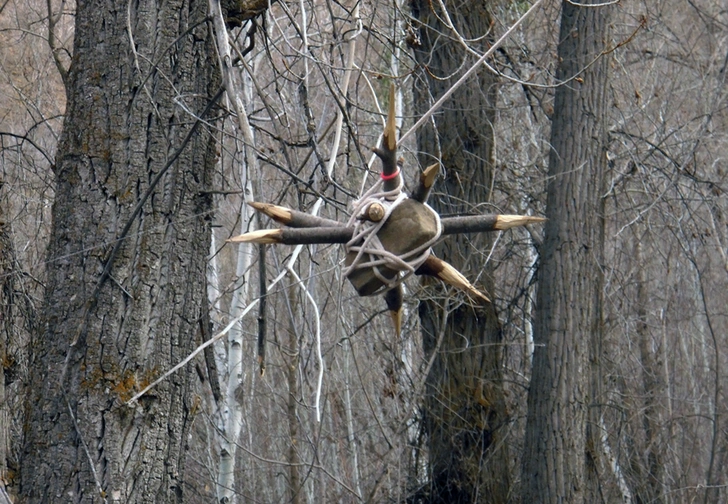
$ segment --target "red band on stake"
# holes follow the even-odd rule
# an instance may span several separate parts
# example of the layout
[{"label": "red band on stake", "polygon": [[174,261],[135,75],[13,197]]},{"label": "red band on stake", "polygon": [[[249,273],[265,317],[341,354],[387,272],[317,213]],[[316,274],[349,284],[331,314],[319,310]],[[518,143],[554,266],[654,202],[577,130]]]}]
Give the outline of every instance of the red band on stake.
[{"label": "red band on stake", "polygon": [[398,176],[400,173],[399,166],[398,169],[393,173],[389,175],[385,175],[384,173],[381,173],[381,179],[385,181],[391,180]]}]

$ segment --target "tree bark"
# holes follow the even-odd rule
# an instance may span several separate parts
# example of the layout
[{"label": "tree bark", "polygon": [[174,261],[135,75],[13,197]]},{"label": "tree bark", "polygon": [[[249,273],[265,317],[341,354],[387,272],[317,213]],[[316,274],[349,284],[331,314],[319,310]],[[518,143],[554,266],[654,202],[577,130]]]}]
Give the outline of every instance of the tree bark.
[{"label": "tree bark", "polygon": [[[10,488],[16,479],[17,460],[15,458],[19,445],[14,431],[19,425],[17,410],[23,404],[17,389],[24,376],[19,376],[22,372],[17,349],[27,344],[27,324],[33,320],[33,313],[24,306],[19,293],[23,291],[19,281],[20,275],[12,238],[11,223],[7,220],[4,198],[0,203],[0,504],[4,502],[5,484]],[[4,182],[0,174],[0,192],[3,188]]]},{"label": "tree bark", "polygon": [[[10,453],[10,409],[5,387],[6,377],[6,369],[10,370],[11,358],[9,348],[12,337],[12,308],[15,304],[13,299],[15,291],[12,260],[12,242],[5,217],[4,206],[0,201],[0,489],[4,491],[5,482],[9,480],[7,459]],[[0,191],[5,183],[0,177]]]},{"label": "tree bark", "polygon": [[637,265],[636,270],[637,293],[636,306],[637,317],[635,334],[638,340],[639,352],[642,375],[642,395],[643,405],[642,422],[645,444],[641,452],[647,459],[642,461],[645,468],[643,483],[635,490],[640,502],[650,502],[656,504],[664,504],[666,483],[664,448],[661,425],[665,425],[665,403],[670,400],[667,391],[663,371],[663,350],[660,344],[656,342],[648,323],[649,313],[648,308],[652,304],[648,296],[648,280],[646,271],[649,261],[645,260],[639,236],[636,236],[634,256]]},{"label": "tree bark", "polygon": [[[427,378],[426,396],[423,407],[424,425],[428,437],[429,483],[413,500],[432,503],[506,502],[510,486],[509,449],[504,441],[508,421],[502,385],[501,348],[501,331],[494,305],[487,303],[473,304],[452,298],[450,293],[434,289],[432,298],[421,301],[419,308],[426,357],[434,360]],[[423,167],[441,161],[445,180],[437,181],[429,203],[441,214],[469,214],[476,205],[488,202],[493,174],[493,131],[496,77],[483,69],[456,91],[436,116],[437,131],[429,124],[418,132],[419,161]],[[412,3],[414,17],[420,21],[419,38],[414,47],[419,69],[414,91],[415,113],[419,116],[454,83],[464,60],[472,64],[476,59],[458,42],[453,30],[444,25],[445,13],[434,3],[417,0]],[[490,240],[486,235],[450,236],[434,249],[437,256],[450,263],[467,277],[485,285],[486,292],[492,292],[492,279],[486,274],[482,277],[485,256],[481,252],[488,249]],[[446,1],[445,6],[455,29],[467,40],[479,40],[471,46],[482,54],[492,40],[486,35],[491,27],[491,16],[483,3],[471,1],[457,3]]]},{"label": "tree bark", "polygon": [[594,445],[590,450],[587,436],[589,414],[595,393],[590,366],[598,363],[598,349],[602,331],[602,311],[604,224],[603,201],[606,164],[606,100],[608,61],[602,54],[609,46],[608,34],[609,7],[587,7],[564,1],[558,52],[559,60],[558,81],[565,82],[556,89],[551,139],[545,234],[541,258],[534,328],[535,345],[524,450],[522,502],[527,503],[583,502],[587,493],[587,458],[595,455]]},{"label": "tree bark", "polygon": [[67,113],[56,159],[56,195],[48,254],[47,287],[41,327],[31,346],[31,381],[27,396],[26,435],[21,471],[21,499],[29,503],[76,502],[181,503],[187,435],[193,415],[190,369],[177,373],[132,406],[122,404],[140,388],[179,361],[194,348],[205,295],[205,266],[209,248],[211,200],[208,191],[215,159],[213,136],[202,126],[188,138],[196,119],[174,102],[179,101],[195,114],[202,115],[219,83],[206,17],[206,2],[197,0],[142,1],[122,4],[109,0],[78,0],[73,59],[69,77]]}]

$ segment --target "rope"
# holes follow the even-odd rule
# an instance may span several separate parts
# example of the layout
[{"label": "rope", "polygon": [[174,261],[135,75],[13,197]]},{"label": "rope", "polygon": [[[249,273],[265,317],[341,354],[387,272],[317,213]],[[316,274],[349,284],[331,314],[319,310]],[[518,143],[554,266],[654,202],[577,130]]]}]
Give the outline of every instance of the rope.
[{"label": "rope", "polygon": [[[409,197],[402,191],[403,185],[401,176],[399,185],[396,189],[389,191],[381,190],[385,177],[381,177],[361,198],[353,202],[353,212],[346,226],[354,227],[354,232],[352,238],[345,246],[346,253],[355,252],[356,256],[350,265],[344,268],[342,272],[347,277],[354,271],[362,269],[371,269],[375,275],[384,285],[371,295],[380,294],[398,286],[421,266],[429,256],[431,252],[431,248],[439,238],[442,232],[442,227],[439,215],[429,205],[424,204],[434,217],[436,222],[436,233],[434,237],[414,249],[398,255],[386,250],[377,235],[397,206]],[[385,211],[384,217],[378,222],[360,219],[371,204],[376,202],[381,204]],[[397,272],[394,278],[388,278],[380,271],[381,266]]]}]

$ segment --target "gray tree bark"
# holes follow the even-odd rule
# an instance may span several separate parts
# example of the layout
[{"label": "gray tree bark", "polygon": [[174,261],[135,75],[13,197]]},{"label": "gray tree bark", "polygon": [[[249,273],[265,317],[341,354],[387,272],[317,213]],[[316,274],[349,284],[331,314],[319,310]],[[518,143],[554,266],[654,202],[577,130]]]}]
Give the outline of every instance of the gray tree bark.
[{"label": "gray tree bark", "polygon": [[[417,495],[417,502],[444,503],[506,502],[510,488],[509,451],[504,440],[508,423],[502,384],[501,347],[501,331],[494,305],[452,297],[452,293],[433,289],[434,297],[421,301],[419,308],[426,357],[434,360],[427,379],[426,397],[423,408],[424,424],[428,440],[429,474],[430,484]],[[418,138],[421,165],[425,166],[441,159],[445,179],[436,181],[429,203],[442,215],[476,212],[475,206],[489,200],[493,171],[493,130],[496,77],[483,69],[459,89],[436,115],[437,131],[430,125],[421,129]],[[476,59],[457,41],[454,32],[443,24],[444,14],[434,3],[416,0],[412,3],[414,16],[420,21],[419,38],[414,47],[419,69],[414,92],[416,114],[420,115],[456,81],[464,59],[472,64]],[[435,255],[450,263],[467,277],[485,286],[486,293],[494,291],[484,261],[490,242],[490,237],[480,234],[450,236],[435,248]],[[480,40],[471,46],[482,54],[488,47],[491,16],[482,2],[469,1],[458,3],[444,1],[455,29],[467,40]]]},{"label": "gray tree bark", "polygon": [[564,1],[558,50],[559,62],[558,81],[566,81],[556,89],[552,128],[545,233],[541,254],[534,332],[535,345],[524,450],[522,481],[522,503],[583,503],[587,494],[587,458],[595,455],[594,443],[588,443],[588,421],[598,382],[592,380],[592,365],[598,364],[598,350],[602,332],[602,312],[604,225],[603,200],[606,163],[606,96],[609,60],[601,54],[609,48],[608,29],[610,7],[589,7]]},{"label": "gray tree bark", "polygon": [[637,319],[635,334],[638,340],[639,353],[642,370],[642,421],[645,443],[642,453],[645,460],[641,460],[644,470],[641,485],[634,490],[640,502],[650,502],[656,504],[664,504],[666,499],[665,490],[667,482],[664,450],[666,444],[663,439],[661,426],[665,424],[667,407],[665,403],[669,400],[662,359],[664,359],[662,345],[656,342],[648,322],[650,314],[648,309],[652,304],[648,296],[648,278],[646,272],[648,261],[644,260],[644,255],[640,242],[641,236],[635,236],[636,240],[634,256],[637,263],[635,279],[637,283],[636,304]]},{"label": "gray tree bark", "polygon": [[188,370],[180,371],[130,407],[124,404],[136,391],[187,355],[195,346],[205,295],[205,268],[209,245],[210,197],[203,192],[208,190],[215,159],[213,136],[202,126],[186,140],[196,119],[176,102],[201,115],[219,84],[209,30],[204,22],[207,2],[195,0],[142,1],[127,3],[108,0],[78,0],[66,116],[55,167],[56,191],[49,248],[43,320],[31,346],[31,378],[27,396],[26,434],[21,470],[21,500],[28,503],[79,502],[169,503],[182,501],[187,434],[193,416],[192,375]]},{"label": "gray tree bark", "polygon": [[[17,294],[16,275],[16,263],[13,244],[10,231],[10,224],[6,219],[4,204],[0,201],[0,503],[4,503],[5,485],[9,485],[14,479],[13,463],[12,429],[13,419],[12,411],[20,405],[21,401],[6,389],[6,382],[13,381],[13,373],[17,372],[18,364],[12,350],[12,346],[23,345],[24,341],[18,341],[18,335],[21,331],[17,328],[20,318],[17,312],[19,303]],[[0,175],[0,191],[5,184]]]},{"label": "gray tree bark", "polygon": [[[9,346],[13,333],[11,323],[13,319],[12,308],[14,304],[13,296],[15,291],[11,250],[12,242],[9,234],[2,203],[0,203],[0,490],[4,491],[5,481],[9,480],[8,473],[8,465],[7,460],[10,453],[10,409],[5,387],[6,375],[6,367],[9,371],[11,357],[9,351]],[[0,177],[0,191],[5,183]]]}]

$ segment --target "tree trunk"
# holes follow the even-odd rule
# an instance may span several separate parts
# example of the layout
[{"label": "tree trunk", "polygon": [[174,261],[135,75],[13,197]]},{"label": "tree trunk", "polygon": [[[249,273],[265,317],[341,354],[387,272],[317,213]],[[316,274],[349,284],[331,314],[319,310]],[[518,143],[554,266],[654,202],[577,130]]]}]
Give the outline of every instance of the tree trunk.
[{"label": "tree trunk", "polygon": [[205,266],[209,248],[211,200],[200,191],[208,189],[215,158],[213,137],[202,127],[185,142],[196,119],[174,102],[182,102],[193,114],[202,115],[212,93],[219,85],[206,18],[206,2],[197,0],[142,1],[129,3],[106,0],[77,0],[73,62],[70,71],[67,112],[56,161],[56,187],[42,324],[31,346],[31,379],[27,397],[26,434],[21,471],[21,496],[28,503],[76,502],[181,503],[187,434],[193,416],[192,377],[189,368],[174,375],[130,407],[124,404],[137,390],[186,356],[195,347],[205,292]]},{"label": "tree trunk", "polygon": [[[428,438],[429,484],[413,501],[433,503],[506,502],[510,485],[508,448],[504,441],[507,425],[507,416],[502,385],[501,348],[501,331],[494,305],[457,297],[450,291],[438,290],[431,298],[421,301],[419,309],[426,357],[434,361],[428,376],[424,412],[424,425]],[[454,93],[452,97],[436,115],[436,130],[429,124],[419,131],[418,144],[421,165],[426,166],[438,160],[443,164],[444,180],[437,182],[429,203],[442,215],[480,212],[474,207],[489,200],[493,173],[493,131],[496,78],[483,69]],[[414,50],[420,69],[414,90],[415,112],[420,115],[456,81],[463,59],[471,65],[475,60],[455,38],[454,32],[444,25],[445,12],[432,12],[433,3],[417,0],[412,4],[415,17],[422,23]],[[484,285],[486,292],[492,292],[492,278],[482,275],[490,239],[484,234],[451,236],[435,249],[436,255],[452,264],[470,279]],[[483,3],[470,1],[463,3],[444,2],[454,26],[464,39],[480,41],[472,46],[476,51],[485,52],[491,39],[483,37],[491,27],[491,18]]]},{"label": "tree trunk", "polygon": [[636,306],[637,318],[635,335],[638,341],[640,361],[642,372],[642,397],[643,403],[642,424],[644,431],[645,446],[641,451],[647,459],[642,461],[645,467],[645,476],[642,484],[635,490],[639,501],[660,504],[665,503],[666,470],[661,426],[665,424],[666,403],[669,399],[664,378],[662,359],[664,350],[655,339],[648,323],[649,313],[648,309],[652,304],[648,295],[648,280],[646,270],[650,261],[645,260],[640,241],[641,237],[635,233],[636,241],[634,255],[637,264],[636,271],[637,293]]},{"label": "tree trunk", "polygon": [[[6,376],[6,369],[10,371],[11,358],[9,347],[13,333],[11,324],[13,317],[12,308],[15,304],[13,299],[15,288],[14,284],[12,252],[12,242],[8,230],[9,226],[5,218],[4,206],[0,200],[0,488],[4,489],[5,482],[9,480],[7,459],[10,454],[10,410],[5,388]],[[0,177],[0,191],[5,183]]]},{"label": "tree trunk", "polygon": [[587,456],[595,456],[594,445],[591,450],[587,441],[588,421],[596,386],[591,380],[590,358],[598,360],[598,349],[602,331],[602,253],[604,245],[603,202],[606,161],[606,99],[608,60],[600,54],[609,48],[608,31],[609,7],[587,7],[564,1],[558,52],[559,60],[558,81],[567,81],[556,90],[550,152],[545,237],[542,247],[534,330],[535,345],[524,450],[522,499],[524,503],[583,502],[587,491]]},{"label": "tree trunk", "polygon": [[[20,293],[23,286],[20,281],[21,274],[15,254],[15,249],[12,238],[11,224],[6,218],[4,197],[0,202],[0,503],[4,502],[5,485],[12,486],[16,478],[17,461],[15,456],[19,447],[17,440],[16,430],[19,425],[17,412],[22,403],[21,395],[17,389],[24,376],[17,376],[23,372],[17,349],[27,345],[27,325],[33,318],[33,313],[23,306]],[[0,174],[0,192],[5,184]]]}]

